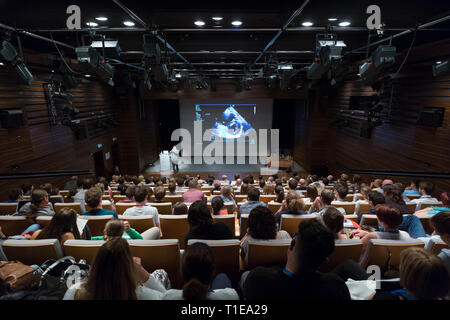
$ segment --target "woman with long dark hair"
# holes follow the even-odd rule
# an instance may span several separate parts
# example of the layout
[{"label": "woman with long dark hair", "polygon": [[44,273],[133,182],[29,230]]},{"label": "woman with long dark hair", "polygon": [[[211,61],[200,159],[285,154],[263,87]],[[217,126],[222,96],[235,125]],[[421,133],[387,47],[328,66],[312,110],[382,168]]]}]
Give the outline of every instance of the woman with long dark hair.
[{"label": "woman with long dark hair", "polygon": [[206,243],[197,242],[188,246],[183,256],[182,267],[182,272],[184,283],[183,290],[177,290],[173,289],[167,291],[162,300],[192,300],[196,301],[203,300],[240,300],[236,291],[232,289],[231,282],[227,276],[222,273],[215,276],[215,258],[213,252]]},{"label": "woman with long dark hair", "polygon": [[148,273],[140,264],[140,259],[132,257],[127,241],[120,237],[116,237],[109,240],[103,244],[100,248],[90,271],[88,279],[69,288],[65,294],[63,300],[160,300],[166,291],[163,285]]},{"label": "woman with long dark hair", "polygon": [[63,208],[58,212],[54,215],[52,219],[48,225],[42,229],[34,232],[31,238],[32,240],[39,239],[58,239],[62,246],[66,240],[73,239],[81,239],[79,231],[76,223],[77,219],[77,213],[73,209],[67,208]]}]

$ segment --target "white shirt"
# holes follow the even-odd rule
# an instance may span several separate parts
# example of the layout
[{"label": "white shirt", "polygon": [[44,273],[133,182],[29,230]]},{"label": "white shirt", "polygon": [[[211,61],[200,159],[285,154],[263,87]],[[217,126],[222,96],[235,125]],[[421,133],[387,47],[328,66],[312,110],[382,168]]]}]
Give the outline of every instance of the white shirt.
[{"label": "white shirt", "polygon": [[[136,288],[136,292],[137,300],[161,300],[166,292],[166,290],[162,284],[157,280],[154,277],[150,276],[148,280],[142,285],[138,285]],[[80,287],[81,283],[77,283],[69,288],[64,295],[63,300],[75,300],[75,294],[77,290]]]},{"label": "white shirt", "polygon": [[[226,288],[224,289],[218,289],[211,292],[208,292],[206,299],[207,300],[239,300],[239,297],[237,293],[234,289],[230,288]],[[166,291],[166,292],[162,298],[162,300],[183,300],[183,290],[171,289]]]},{"label": "white shirt", "polygon": [[141,206],[140,205],[126,209],[124,213],[123,212],[123,216],[152,216],[153,218],[154,226],[157,226],[159,223],[159,217],[157,208],[147,205]]}]

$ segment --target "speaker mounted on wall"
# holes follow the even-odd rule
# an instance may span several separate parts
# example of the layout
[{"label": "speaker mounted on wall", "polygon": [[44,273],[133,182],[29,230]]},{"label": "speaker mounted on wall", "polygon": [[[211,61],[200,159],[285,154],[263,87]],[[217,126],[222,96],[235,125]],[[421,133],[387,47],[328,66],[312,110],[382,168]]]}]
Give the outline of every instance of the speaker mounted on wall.
[{"label": "speaker mounted on wall", "polygon": [[420,115],[419,124],[424,126],[437,127],[441,127],[443,124],[444,117],[445,113],[445,108],[443,107],[424,107]]},{"label": "speaker mounted on wall", "polygon": [[18,128],[23,125],[23,118],[22,116],[23,114],[21,109],[7,109],[3,110],[0,110],[0,118],[2,127],[6,129],[11,129]]}]

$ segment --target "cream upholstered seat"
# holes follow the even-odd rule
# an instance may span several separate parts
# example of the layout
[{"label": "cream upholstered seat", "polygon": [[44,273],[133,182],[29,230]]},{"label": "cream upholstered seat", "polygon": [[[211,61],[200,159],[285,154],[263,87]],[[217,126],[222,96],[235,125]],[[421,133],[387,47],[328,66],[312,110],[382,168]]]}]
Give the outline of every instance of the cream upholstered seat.
[{"label": "cream upholstered seat", "polygon": [[292,240],[280,240],[276,240],[254,241],[249,240],[248,245],[248,257],[247,270],[250,270],[258,266],[268,266],[276,264],[285,264],[287,259],[287,251]]},{"label": "cream upholstered seat", "polygon": [[49,259],[57,260],[63,256],[60,244],[57,239],[43,239],[41,240],[7,240],[2,243],[2,248],[5,255],[9,261],[16,260],[28,265],[36,264],[40,265]]},{"label": "cream upholstered seat", "polygon": [[87,263],[91,265],[94,261],[98,251],[105,241],[101,240],[83,240],[71,239],[65,241],[63,247],[65,255],[74,257],[77,262],[81,259],[86,260]]},{"label": "cream upholstered seat", "polygon": [[186,235],[189,231],[189,226],[188,222],[187,215],[159,215],[161,230],[163,239],[178,239],[179,241],[180,248],[184,249],[185,245],[184,243],[184,239]]}]

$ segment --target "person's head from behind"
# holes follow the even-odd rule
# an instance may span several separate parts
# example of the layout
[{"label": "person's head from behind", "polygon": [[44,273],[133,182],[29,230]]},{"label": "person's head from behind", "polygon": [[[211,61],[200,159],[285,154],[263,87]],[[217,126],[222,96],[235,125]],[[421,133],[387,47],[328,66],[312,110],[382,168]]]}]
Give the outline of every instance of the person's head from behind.
[{"label": "person's head from behind", "polygon": [[221,182],[219,180],[215,180],[213,184],[213,190],[216,191],[220,191],[221,189]]},{"label": "person's head from behind", "polygon": [[381,188],[382,186],[382,184],[383,180],[379,179],[375,179],[373,182],[373,187],[376,188]]},{"label": "person's head from behind", "polygon": [[364,200],[368,201],[369,199],[369,195],[372,190],[367,186],[362,186],[360,192],[361,194],[364,199]]},{"label": "person's head from behind", "polygon": [[441,239],[448,245],[450,245],[450,211],[443,211],[434,215],[431,219],[431,225],[434,229],[435,233],[440,235]]},{"label": "person's head from behind", "polygon": [[13,201],[17,201],[22,199],[23,198],[23,194],[21,189],[15,188],[16,189],[11,189],[8,194],[8,196],[9,200]]},{"label": "person's head from behind", "polygon": [[161,186],[159,186],[154,188],[154,194],[156,201],[162,201],[164,198],[166,194],[165,188]]},{"label": "person's head from behind", "polygon": [[333,191],[329,189],[324,189],[321,193],[320,197],[324,205],[327,206],[331,205],[332,201],[334,200],[335,196]]},{"label": "person's head from behind", "polygon": [[258,206],[251,210],[248,219],[248,233],[252,238],[257,239],[262,239],[266,240],[271,239],[276,239],[277,231],[276,221],[275,217],[271,211],[266,207],[262,206]]},{"label": "person's head from behind", "polygon": [[344,200],[348,193],[348,189],[347,187],[343,185],[339,185],[336,189],[336,198],[339,200]]},{"label": "person's head from behind", "polygon": [[353,177],[353,184],[357,185],[357,186],[361,184],[362,182],[362,177],[360,175],[356,174]]},{"label": "person's head from behind", "polygon": [[188,213],[188,208],[186,204],[182,202],[178,202],[173,205],[173,215],[187,215]]},{"label": "person's head from behind", "polygon": [[343,229],[344,217],[340,211],[333,207],[328,207],[322,216],[322,221],[325,226],[334,234],[335,234],[335,238],[337,238],[339,232]]},{"label": "person's head from behind", "polygon": [[308,185],[306,191],[306,197],[310,199],[311,203],[312,202],[318,197],[318,190],[314,186]]},{"label": "person's head from behind", "polygon": [[303,211],[305,206],[303,201],[298,193],[294,191],[289,191],[286,197],[286,204],[289,211],[293,213],[298,213],[302,211]]},{"label": "person's head from behind", "polygon": [[190,205],[188,212],[188,222],[191,229],[201,229],[207,227],[212,224],[212,218],[210,210],[204,202],[199,199]]},{"label": "person's head from behind", "polygon": [[212,210],[214,215],[219,215],[221,210],[224,208],[224,202],[222,198],[217,196],[211,200],[211,204]]},{"label": "person's head from behind", "polygon": [[398,230],[398,226],[402,223],[403,219],[403,216],[397,208],[390,207],[382,204],[375,207],[376,213],[377,218],[380,225],[386,230]]},{"label": "person's head from behind", "polygon": [[38,237],[38,239],[46,239],[55,238],[60,240],[63,234],[71,232],[74,236],[76,240],[81,238],[78,230],[77,223],[77,212],[72,209],[66,207],[63,208],[54,215],[47,226],[43,228],[41,232]]},{"label": "person's head from behind", "polygon": [[146,187],[142,186],[137,186],[134,192],[134,198],[136,202],[136,203],[141,204],[146,202],[148,198],[148,190]]},{"label": "person's head from behind", "polygon": [[227,186],[222,187],[221,192],[221,194],[223,197],[231,199],[232,197],[232,189],[231,187],[227,185]]},{"label": "person's head from behind", "polygon": [[188,300],[205,300],[206,298],[215,273],[215,258],[213,252],[206,243],[197,242],[188,246],[184,253],[181,268],[184,282],[183,291],[183,299]]},{"label": "person's head from behind", "polygon": [[37,211],[38,211],[40,207],[44,207],[48,206],[49,200],[49,195],[46,190],[36,189],[32,191],[31,198],[30,210],[27,215],[27,218],[33,220],[37,217]]},{"label": "person's head from behind", "polygon": [[50,183],[47,183],[40,185],[39,189],[44,190],[50,195],[52,194],[52,184]]},{"label": "person's head from behind", "polygon": [[334,179],[333,175],[328,175],[327,178],[328,181],[334,181]]},{"label": "person's head from behind", "polygon": [[384,181],[383,179],[382,186],[382,187],[386,185],[392,185],[394,184],[393,180],[389,179],[385,179]]},{"label": "person's head from behind", "polygon": [[385,197],[380,192],[376,191],[370,191],[368,199],[369,200],[369,204],[374,208],[378,205],[381,204],[385,204]]},{"label": "person's head from behind", "polygon": [[426,181],[421,181],[419,185],[419,193],[423,196],[429,196],[433,193],[434,189],[434,185],[430,182]]},{"label": "person's head from behind", "polygon": [[288,185],[290,190],[296,190],[298,183],[298,181],[294,179],[290,179],[292,180],[289,180]]},{"label": "person's head from behind", "polygon": [[240,191],[239,189],[239,194],[242,195],[248,195],[248,192],[249,188],[248,184],[244,183],[241,186]]},{"label": "person's head from behind", "polygon": [[236,181],[235,186],[241,186],[242,184],[242,180],[239,178],[234,181]]},{"label": "person's head from behind", "polygon": [[274,191],[275,187],[273,184],[266,184],[263,189],[263,194],[266,195],[274,195]]},{"label": "person's head from behind", "polygon": [[136,300],[137,298],[135,290],[138,285],[138,281],[134,264],[130,250],[127,241],[121,237],[114,237],[107,241],[100,247],[93,264],[87,281],[77,291],[75,295],[75,300]]},{"label": "person's head from behind", "polygon": [[125,231],[124,224],[122,220],[112,219],[114,220],[109,220],[106,224],[104,230],[104,240],[108,240],[112,239],[116,237],[122,237],[122,236]]},{"label": "person's head from behind", "polygon": [[284,189],[281,185],[277,185],[275,188],[275,194],[277,197],[275,201],[281,204],[285,197]]},{"label": "person's head from behind", "polygon": [[[23,185],[22,183],[21,190],[22,188],[22,192],[25,196],[26,195],[32,194],[31,193],[33,189],[33,185],[30,183],[24,183]],[[76,179],[75,179],[76,181],[78,180]]]},{"label": "person's head from behind", "polygon": [[259,201],[260,196],[260,192],[258,188],[252,187],[248,189],[248,197],[249,201]]},{"label": "person's head from behind", "polygon": [[169,192],[172,194],[174,194],[176,191],[176,184],[173,182],[169,182],[168,187]]},{"label": "person's head from behind", "polygon": [[199,187],[199,185],[197,179],[192,179],[189,181],[189,185],[188,185],[190,189],[198,189]]},{"label": "person's head from behind", "polygon": [[450,207],[450,192],[444,192],[442,193],[441,193],[440,197],[440,201],[442,202],[444,206],[449,207]]},{"label": "person's head from behind", "polygon": [[94,187],[88,190],[85,195],[85,201],[91,209],[100,208],[102,204],[102,193],[101,189]]},{"label": "person's head from behind", "polygon": [[177,186],[179,187],[183,187],[184,185],[184,178],[180,177],[179,176],[176,180]]},{"label": "person's head from behind", "polygon": [[259,187],[262,189],[265,187],[266,183],[264,180],[260,180],[259,183]]},{"label": "person's head from behind", "polygon": [[93,179],[91,178],[87,178],[83,179],[83,184],[82,186],[84,190],[86,190],[90,189],[93,185]]},{"label": "person's head from behind", "polygon": [[316,219],[310,219],[299,224],[298,231],[291,242],[288,252],[288,259],[286,267],[292,272],[311,271],[316,271],[319,267],[334,250],[335,244],[335,236],[329,229]]},{"label": "person's head from behind", "polygon": [[401,286],[406,289],[409,294],[420,300],[433,300],[443,298],[447,296],[450,288],[450,283],[448,271],[443,261],[436,255],[421,248],[411,247],[410,248],[403,250],[400,255],[400,260],[399,273]]}]

